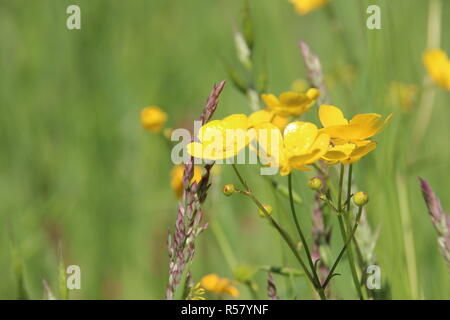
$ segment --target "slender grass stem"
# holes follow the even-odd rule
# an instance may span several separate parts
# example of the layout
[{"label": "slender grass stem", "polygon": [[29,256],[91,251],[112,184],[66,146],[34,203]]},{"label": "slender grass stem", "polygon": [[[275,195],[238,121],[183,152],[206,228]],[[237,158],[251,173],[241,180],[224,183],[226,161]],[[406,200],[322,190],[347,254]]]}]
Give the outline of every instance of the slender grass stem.
[{"label": "slender grass stem", "polygon": [[359,223],[362,213],[362,207],[359,207],[359,209],[357,217],[354,225],[349,236],[345,242],[344,246],[341,250],[328,275],[322,286],[325,289],[331,279],[336,268],[343,256],[347,249],[350,245],[355,233]]},{"label": "slender grass stem", "polygon": [[[339,186],[338,199],[338,209],[339,211],[338,216],[340,229],[344,244],[347,238],[347,234],[346,230],[345,225],[347,225],[347,231],[350,232],[351,228],[349,219],[350,199],[351,189],[352,169],[350,165],[349,171],[347,187],[348,187],[347,194],[347,207],[345,211],[342,205],[342,198],[344,174],[345,166],[341,163],[340,170]],[[353,281],[359,297],[363,301],[363,297],[357,272],[353,255],[352,246],[350,242],[347,252],[348,259]],[[342,217],[345,216],[345,219]],[[348,222],[345,221],[348,220]]]}]

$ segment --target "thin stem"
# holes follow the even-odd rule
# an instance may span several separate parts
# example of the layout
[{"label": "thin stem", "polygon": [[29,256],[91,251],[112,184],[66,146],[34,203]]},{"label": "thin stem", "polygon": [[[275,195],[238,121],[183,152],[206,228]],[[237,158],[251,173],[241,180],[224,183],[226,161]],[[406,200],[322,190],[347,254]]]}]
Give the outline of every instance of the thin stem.
[{"label": "thin stem", "polygon": [[350,210],[350,204],[351,192],[352,178],[353,166],[354,165],[350,164],[348,172],[348,176],[347,191],[347,200],[346,198],[347,206],[347,212],[351,211]]},{"label": "thin stem", "polygon": [[341,250],[326,279],[322,287],[325,289],[331,279],[336,268],[343,256],[350,244],[353,238],[359,223],[362,213],[362,207],[359,207],[358,215],[357,216],[354,227],[353,228],[350,235],[346,241],[344,246]]},{"label": "thin stem", "polygon": [[[339,224],[343,240],[345,242],[347,238],[347,233],[345,227],[343,216],[345,213],[342,207],[343,180],[345,167],[342,163],[340,169],[339,189],[338,202],[338,208],[339,212],[338,214]],[[349,264],[354,284],[360,299],[363,299],[357,272],[356,270],[351,243],[348,244],[349,250],[347,251],[348,259]],[[347,205],[348,211],[350,208],[350,200],[351,188],[352,170],[350,166],[347,187],[348,187],[347,194]],[[348,220],[347,227],[349,233],[351,228]],[[346,220],[349,213],[349,210],[346,216]]]},{"label": "thin stem", "polygon": [[249,197],[255,204],[264,214],[264,216],[268,219],[271,224],[278,232],[285,241],[289,247],[300,264],[306,275],[309,280],[317,291],[320,292],[316,285],[315,281],[301,257],[298,252],[295,243],[290,236],[270,215],[265,208],[261,203],[253,194],[245,181],[240,174],[235,164],[231,164],[234,170],[241,183],[247,191],[241,193]]},{"label": "thin stem", "polygon": [[338,209],[340,213],[342,210],[342,198],[343,184],[344,170],[344,166],[345,165],[341,164],[340,169],[339,185],[338,198]]},{"label": "thin stem", "polygon": [[[289,196],[292,215],[295,223],[296,228],[300,237],[302,243],[311,269],[315,279],[317,287],[321,287],[319,278],[317,274],[316,269],[312,260],[311,254],[309,249],[308,244],[301,229],[295,209],[292,193],[293,188],[292,187],[292,174],[288,174],[288,182]],[[322,293],[324,296],[323,292]]]}]

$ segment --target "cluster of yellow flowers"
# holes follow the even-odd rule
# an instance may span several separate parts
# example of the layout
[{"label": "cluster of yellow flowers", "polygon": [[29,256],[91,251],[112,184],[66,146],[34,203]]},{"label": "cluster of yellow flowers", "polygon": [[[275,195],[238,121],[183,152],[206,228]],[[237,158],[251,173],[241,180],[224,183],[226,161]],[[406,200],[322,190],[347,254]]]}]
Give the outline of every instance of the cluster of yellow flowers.
[{"label": "cluster of yellow flowers", "polygon": [[293,169],[300,170],[310,170],[307,166],[320,160],[327,164],[341,163],[346,164],[355,162],[368,153],[376,148],[376,142],[368,139],[381,132],[393,115],[388,116],[384,121],[379,114],[372,113],[355,115],[351,120],[345,119],[341,110],[335,106],[327,105],[320,106],[319,115],[323,128],[319,129],[314,123],[299,121],[288,123],[290,117],[298,117],[310,109],[319,95],[319,91],[314,88],[309,90],[305,94],[290,92],[282,93],[279,98],[273,95],[262,95],[262,99],[267,106],[266,110],[257,111],[248,117],[243,114],[233,114],[221,120],[214,120],[201,127],[197,136],[199,141],[191,143],[187,146],[188,153],[197,158],[212,160],[224,159],[234,157],[251,142],[257,140],[259,147],[257,151],[253,145],[249,145],[259,156],[263,164],[279,168],[281,175],[288,175]]},{"label": "cluster of yellow flowers", "polygon": [[200,283],[200,287],[203,288],[207,291],[214,293],[220,296],[225,294],[229,295],[233,297],[238,297],[239,293],[238,289],[232,284],[232,281],[227,278],[222,278],[215,274],[208,274],[201,279]]}]

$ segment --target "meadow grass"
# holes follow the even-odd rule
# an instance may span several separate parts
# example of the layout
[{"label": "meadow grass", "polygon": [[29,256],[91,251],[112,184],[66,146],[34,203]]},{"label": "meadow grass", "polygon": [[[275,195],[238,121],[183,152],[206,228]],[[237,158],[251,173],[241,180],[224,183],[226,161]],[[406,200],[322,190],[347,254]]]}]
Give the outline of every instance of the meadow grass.
[{"label": "meadow grass", "polygon": [[[170,127],[190,127],[193,120],[198,118],[212,84],[227,78],[223,58],[234,64],[233,27],[239,25],[240,1],[172,0],[87,1],[54,0],[0,2],[0,226],[0,268],[2,275],[0,298],[13,299],[20,297],[17,275],[22,268],[24,285],[29,298],[43,298],[42,280],[46,279],[57,292],[59,247],[62,246],[65,263],[80,265],[82,272],[82,290],[70,292],[72,298],[160,299],[164,296],[168,269],[166,242],[167,230],[173,226],[177,210],[175,196],[170,188],[170,155],[162,138],[144,131],[139,124],[139,111],[147,105],[158,105],[168,113]],[[278,93],[289,90],[294,79],[307,77],[297,42],[304,40],[320,58],[329,81],[330,100],[348,115],[365,112],[396,113],[391,123],[377,139],[378,148],[354,166],[358,187],[369,194],[368,216],[372,229],[381,228],[375,254],[382,271],[383,287],[388,284],[394,299],[427,298],[450,299],[449,273],[436,244],[436,233],[429,219],[419,188],[418,176],[426,178],[440,197],[444,208],[450,211],[450,149],[448,145],[450,112],[448,91],[437,90],[433,113],[421,145],[411,146],[419,98],[408,114],[386,99],[392,80],[421,86],[425,73],[421,56],[426,47],[428,1],[415,0],[377,1],[382,10],[382,30],[367,30],[365,8],[373,1],[335,0],[330,3],[340,22],[348,45],[334,32],[326,10],[319,10],[303,17],[296,15],[288,1],[259,0],[250,2],[256,31],[255,59],[268,65],[269,92]],[[296,266],[278,236],[256,213],[254,206],[244,197],[225,198],[220,191],[223,183],[238,183],[230,167],[222,166],[221,176],[211,190],[205,206],[207,220],[219,223],[232,250],[232,255],[237,264]],[[232,269],[220,248],[213,231],[211,227],[200,237],[192,273],[196,281],[209,272],[232,278]],[[285,199],[273,193],[269,184],[259,176],[257,166],[247,166],[241,170],[258,196],[274,206],[277,218],[294,231]],[[233,113],[250,113],[248,102],[229,82],[222,95],[216,118]],[[309,239],[312,191],[307,189],[306,180],[310,173],[294,172],[294,187],[306,202],[297,208]],[[288,296],[293,283],[297,298],[311,298],[311,292],[303,278],[288,280],[274,275],[280,296]],[[331,280],[341,298],[356,298],[346,262],[337,269],[342,275]],[[82,30],[69,32],[65,26],[66,6],[78,2],[82,11]],[[449,23],[450,3],[443,0],[441,47],[450,52]],[[266,273],[258,273],[255,278],[260,288],[260,298],[265,298]],[[357,71],[347,86],[343,79],[349,76],[348,65]],[[242,299],[251,297],[244,286],[239,286]],[[336,225],[332,241],[341,243]],[[317,123],[314,110],[306,118]],[[333,255],[338,254],[339,246],[334,246]],[[286,184],[288,179],[276,178]],[[405,243],[405,231],[410,235]]]}]

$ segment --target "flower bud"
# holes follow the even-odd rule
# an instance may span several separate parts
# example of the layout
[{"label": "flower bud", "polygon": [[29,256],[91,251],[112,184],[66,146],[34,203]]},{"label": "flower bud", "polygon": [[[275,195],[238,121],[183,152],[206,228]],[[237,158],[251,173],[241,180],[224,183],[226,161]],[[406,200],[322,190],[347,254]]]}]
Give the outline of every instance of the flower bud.
[{"label": "flower bud", "polygon": [[358,206],[362,206],[366,205],[369,200],[369,199],[368,195],[364,192],[361,192],[361,191],[354,194],[353,198],[354,204]]},{"label": "flower bud", "polygon": [[235,188],[233,184],[226,184],[225,186],[224,184],[223,191],[224,195],[229,196],[230,196],[235,192]]},{"label": "flower bud", "polygon": [[309,179],[308,184],[308,186],[310,189],[318,191],[322,187],[322,183],[321,179],[317,177],[312,177],[314,178]]},{"label": "flower bud", "polygon": [[[263,204],[263,206],[267,213],[270,215],[272,214],[273,208],[268,204]],[[266,215],[266,214],[263,210],[259,209],[258,212],[261,217],[265,217]]]}]

